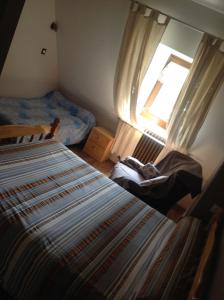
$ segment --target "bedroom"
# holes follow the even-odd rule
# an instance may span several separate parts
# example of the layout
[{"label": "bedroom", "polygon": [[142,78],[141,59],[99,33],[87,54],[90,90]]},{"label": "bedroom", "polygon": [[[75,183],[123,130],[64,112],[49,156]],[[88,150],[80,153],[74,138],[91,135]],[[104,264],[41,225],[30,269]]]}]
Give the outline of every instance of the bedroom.
[{"label": "bedroom", "polygon": [[[94,113],[99,125],[115,132],[117,118],[113,108],[113,80],[123,32],[129,9],[129,1],[107,1],[107,5],[102,1],[73,1],[46,1],[42,2],[32,1],[26,1],[21,19],[16,30],[0,80],[0,95],[6,97],[31,97],[42,96],[48,92],[59,88],[68,96],[76,96],[80,101],[80,105]],[[212,175],[223,160],[223,149],[224,141],[222,132],[223,100],[224,91],[222,87],[213,104],[192,150],[203,167],[203,177],[208,178]],[[148,1],[148,4],[166,13],[184,15],[185,21],[189,18],[195,27],[223,37],[223,15],[199,5],[191,1],[170,1],[169,5],[166,5],[167,1]],[[58,24],[58,33],[49,30],[49,24],[56,20]],[[41,56],[40,52],[43,48],[47,48],[46,54]],[[180,11],[181,3],[185,10]],[[202,13],[206,18],[198,17]],[[26,26],[31,22],[33,26]],[[222,19],[217,17],[222,15]]]}]

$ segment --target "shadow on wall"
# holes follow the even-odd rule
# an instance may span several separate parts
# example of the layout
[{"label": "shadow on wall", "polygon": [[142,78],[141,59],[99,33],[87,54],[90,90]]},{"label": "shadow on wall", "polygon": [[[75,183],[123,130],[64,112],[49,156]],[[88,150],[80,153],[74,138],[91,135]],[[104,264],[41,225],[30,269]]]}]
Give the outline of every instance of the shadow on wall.
[{"label": "shadow on wall", "polygon": [[202,164],[203,168],[203,178],[206,180],[210,178],[224,160],[224,152],[223,154],[224,144],[223,126],[224,104],[223,100],[224,94],[224,83],[221,88],[217,94],[205,120],[193,145],[190,152],[192,156]]},{"label": "shadow on wall", "polygon": [[[95,115],[97,122],[97,126],[102,126],[109,130],[113,133],[115,134],[118,123],[118,119],[114,111],[109,114],[107,110],[102,106],[100,106],[96,103],[91,100],[80,94],[76,95],[74,95],[65,89],[63,88],[59,88],[60,91],[69,99],[73,101],[77,104],[90,111]],[[107,124],[107,126],[104,125]]]},{"label": "shadow on wall", "polygon": [[[18,77],[13,76],[9,76],[6,74],[2,74],[0,82],[0,96],[3,97],[17,97],[15,98],[21,97],[30,98],[37,97],[41,97],[48,93],[49,92],[57,89],[57,85],[54,79],[50,78],[38,78],[35,80],[32,78],[22,78],[22,76]],[[14,87],[13,89],[11,88]]]}]

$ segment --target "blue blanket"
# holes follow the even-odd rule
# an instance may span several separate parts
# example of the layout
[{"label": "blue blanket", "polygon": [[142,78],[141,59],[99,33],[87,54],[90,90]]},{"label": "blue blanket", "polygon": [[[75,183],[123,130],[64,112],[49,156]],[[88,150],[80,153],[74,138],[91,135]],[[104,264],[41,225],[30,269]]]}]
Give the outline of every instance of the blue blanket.
[{"label": "blue blanket", "polygon": [[75,103],[68,100],[60,93],[58,91],[54,91],[41,98],[25,99],[21,98],[0,98],[0,124],[38,124],[51,123],[57,117],[59,117],[61,122],[60,130],[57,139],[66,145],[76,144],[82,141],[87,135],[91,129],[91,128],[95,126],[95,118],[92,113],[76,105]]}]

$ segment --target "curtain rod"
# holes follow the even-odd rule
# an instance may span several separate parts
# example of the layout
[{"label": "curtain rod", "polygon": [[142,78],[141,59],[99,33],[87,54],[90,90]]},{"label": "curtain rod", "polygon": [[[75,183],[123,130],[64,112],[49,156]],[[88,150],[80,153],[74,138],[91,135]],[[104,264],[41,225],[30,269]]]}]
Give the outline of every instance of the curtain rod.
[{"label": "curtain rod", "polygon": [[146,4],[139,1],[134,0],[130,0],[130,2],[135,3],[137,3],[155,11],[172,19],[185,25],[194,29],[199,32],[209,34],[209,35],[215,37],[213,38],[219,39],[223,41],[224,39],[208,32],[200,29],[188,23],[181,20],[170,15],[159,10],[149,6],[149,5]]}]

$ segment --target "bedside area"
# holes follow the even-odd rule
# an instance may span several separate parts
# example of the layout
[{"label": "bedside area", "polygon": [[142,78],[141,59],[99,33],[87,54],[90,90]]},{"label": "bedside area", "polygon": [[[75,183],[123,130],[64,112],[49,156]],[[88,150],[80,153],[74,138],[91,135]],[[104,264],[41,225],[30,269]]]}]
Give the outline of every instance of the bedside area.
[{"label": "bedside area", "polygon": [[68,148],[88,163],[97,169],[105,175],[109,177],[114,166],[114,163],[108,159],[113,144],[114,138],[111,132],[101,127],[94,127],[91,132],[85,145],[83,149],[81,145],[73,145]]},{"label": "bedside area", "polygon": [[83,150],[86,154],[100,162],[102,162],[106,161],[109,157],[110,153],[114,140],[114,138],[111,132],[102,127],[94,127],[91,132],[85,145]]}]

